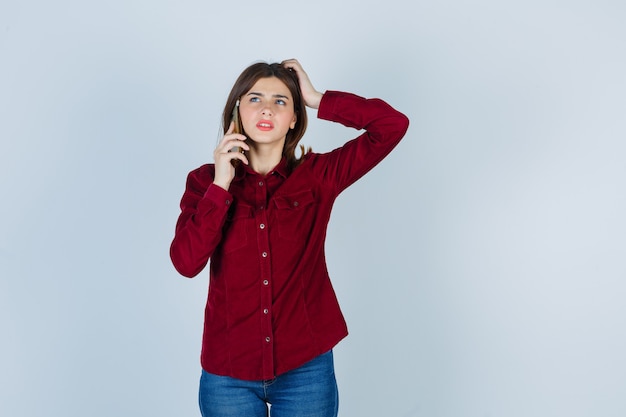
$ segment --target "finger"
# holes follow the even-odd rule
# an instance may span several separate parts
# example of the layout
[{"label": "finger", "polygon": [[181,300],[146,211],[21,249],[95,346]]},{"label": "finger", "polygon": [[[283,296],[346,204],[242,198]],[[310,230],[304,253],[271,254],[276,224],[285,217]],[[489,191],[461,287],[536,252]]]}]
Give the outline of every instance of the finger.
[{"label": "finger", "polygon": [[312,84],[306,72],[298,61],[294,59],[295,60],[288,60],[283,62],[284,68],[290,69],[294,71],[301,85],[301,88],[306,89],[313,88]]},{"label": "finger", "polygon": [[234,121],[231,121],[228,129],[225,134],[226,135],[233,133],[235,124],[234,125]]},{"label": "finger", "polygon": [[217,148],[222,148],[227,147],[227,150],[228,149],[234,145],[228,145],[229,142],[236,141],[244,142],[247,138],[246,136],[238,133],[231,133],[229,134],[225,134],[219,142],[217,146]]},{"label": "finger", "polygon": [[287,59],[289,60],[285,60],[281,63],[284,67],[295,70],[297,73],[297,71],[302,69],[300,64],[299,63],[296,59]]},{"label": "finger", "polygon": [[236,152],[229,152],[221,154],[217,157],[222,158],[224,162],[230,162],[234,160],[239,160],[246,164],[247,166],[249,163],[247,158],[244,153]]},{"label": "finger", "polygon": [[228,178],[232,179],[233,171],[232,173],[232,168],[234,161],[241,161],[247,165],[248,161],[243,154],[236,152],[233,153],[221,154],[216,157],[215,160],[216,173],[219,172],[221,178]]},{"label": "finger", "polygon": [[218,147],[223,143],[224,143],[228,136],[232,134],[233,134],[234,128],[234,123],[235,122],[231,121],[227,130],[222,137],[218,142]]},{"label": "finger", "polygon": [[216,153],[226,153],[231,152],[235,148],[242,148],[248,151],[250,150],[249,145],[245,141],[245,137],[238,135],[238,137],[225,137],[220,145],[216,149]]},{"label": "finger", "polygon": [[245,154],[237,152],[236,155],[237,155],[237,159],[241,160],[244,164],[249,165],[249,162]]}]

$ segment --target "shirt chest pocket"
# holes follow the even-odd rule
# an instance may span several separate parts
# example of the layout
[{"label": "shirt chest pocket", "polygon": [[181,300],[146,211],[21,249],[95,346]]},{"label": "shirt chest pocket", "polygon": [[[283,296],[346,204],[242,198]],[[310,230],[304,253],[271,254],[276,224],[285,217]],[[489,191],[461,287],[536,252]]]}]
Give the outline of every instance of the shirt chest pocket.
[{"label": "shirt chest pocket", "polygon": [[222,239],[221,243],[224,253],[227,254],[243,248],[248,244],[249,237],[248,236],[252,229],[254,224],[253,209],[251,206],[241,203],[237,203],[229,210],[224,227]]},{"label": "shirt chest pocket", "polygon": [[277,230],[280,238],[291,241],[306,241],[311,234],[314,222],[317,204],[313,191],[309,189],[290,194],[278,196],[273,200],[274,208],[274,218]]}]

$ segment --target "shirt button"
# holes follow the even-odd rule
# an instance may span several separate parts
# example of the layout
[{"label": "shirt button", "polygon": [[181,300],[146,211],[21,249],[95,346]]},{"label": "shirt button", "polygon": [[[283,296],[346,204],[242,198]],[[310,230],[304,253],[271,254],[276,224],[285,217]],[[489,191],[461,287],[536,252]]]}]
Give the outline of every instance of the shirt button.
[{"label": "shirt button", "polygon": [[263,285],[267,286],[269,283],[269,281],[267,280],[263,280]]},{"label": "shirt button", "polygon": [[269,310],[268,309],[264,309],[263,312],[264,314],[268,314],[269,312]]},{"label": "shirt button", "polygon": [[262,187],[264,185],[263,181],[259,181],[258,185]]},{"label": "shirt button", "polygon": [[226,200],[225,203],[226,205],[230,205],[231,201],[230,200]]},{"label": "shirt button", "polygon": [[263,258],[266,258],[268,256],[267,252],[263,252],[262,255]]},{"label": "shirt button", "polygon": [[261,223],[259,227],[261,228],[259,229],[264,229],[265,228],[265,224]]},{"label": "shirt button", "polygon": [[294,201],[293,204],[294,207],[298,207],[299,205],[300,204],[296,201]]},{"label": "shirt button", "polygon": [[271,339],[269,338],[271,337],[266,337],[265,340],[268,344],[269,343]]},{"label": "shirt button", "polygon": [[265,207],[262,205],[260,207],[259,205],[259,210],[264,210]]}]

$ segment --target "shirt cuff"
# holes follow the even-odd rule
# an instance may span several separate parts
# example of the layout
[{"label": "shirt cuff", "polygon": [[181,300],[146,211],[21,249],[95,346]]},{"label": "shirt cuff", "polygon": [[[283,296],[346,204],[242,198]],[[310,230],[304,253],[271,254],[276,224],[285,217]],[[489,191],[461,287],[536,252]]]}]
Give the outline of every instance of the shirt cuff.
[{"label": "shirt cuff", "polygon": [[324,120],[340,123],[347,127],[358,129],[363,129],[365,120],[371,119],[371,114],[372,110],[367,107],[368,100],[352,93],[337,91],[326,91],[323,96],[318,109],[318,118]]},{"label": "shirt cuff", "polygon": [[343,94],[337,91],[327,90],[323,95],[318,108],[317,117],[323,120],[333,120],[333,114],[335,114],[335,108],[337,103],[339,99]]},{"label": "shirt cuff", "polygon": [[219,186],[214,184],[210,184],[205,193],[203,197],[203,201],[214,207],[218,208],[227,209],[231,205],[233,201],[233,197],[230,193]]}]

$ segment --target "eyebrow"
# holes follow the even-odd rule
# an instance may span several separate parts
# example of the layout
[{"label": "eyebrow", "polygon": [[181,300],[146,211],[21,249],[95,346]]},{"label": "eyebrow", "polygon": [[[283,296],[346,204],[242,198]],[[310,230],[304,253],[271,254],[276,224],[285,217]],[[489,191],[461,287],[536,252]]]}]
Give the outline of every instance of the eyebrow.
[{"label": "eyebrow", "polygon": [[[276,98],[280,98],[289,100],[289,97],[281,94],[273,94],[272,97]],[[246,95],[250,96],[251,95],[264,97],[265,96],[263,93],[255,92],[250,92]]]}]

